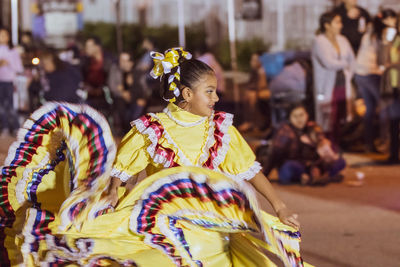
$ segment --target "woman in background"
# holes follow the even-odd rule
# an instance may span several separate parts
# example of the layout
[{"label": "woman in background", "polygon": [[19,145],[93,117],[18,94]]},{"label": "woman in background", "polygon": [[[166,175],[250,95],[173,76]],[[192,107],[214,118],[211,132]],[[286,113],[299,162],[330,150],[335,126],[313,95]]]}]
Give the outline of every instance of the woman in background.
[{"label": "woman in background", "polygon": [[[374,19],[372,32],[366,33],[362,38],[360,48],[357,57],[355,67],[355,81],[360,94],[362,97],[366,106],[366,113],[364,117],[364,143],[366,152],[377,152],[374,143],[374,137],[376,134],[374,131],[373,123],[380,97],[379,95],[379,91],[381,80],[381,76],[386,67],[389,63],[389,51],[388,46],[392,40],[388,39],[386,27],[395,27],[396,21],[396,13],[390,9],[385,9],[376,17]],[[391,37],[394,38],[395,34]]]},{"label": "woman in background", "polygon": [[334,144],[338,144],[340,138],[339,133],[340,126],[347,120],[350,120],[352,116],[351,109],[352,90],[351,81],[353,74],[353,67],[355,59],[353,51],[349,42],[344,36],[340,35],[342,27],[341,17],[336,12],[328,12],[321,15],[319,23],[320,26],[318,35],[314,38],[312,49],[312,59],[314,71],[314,87],[315,109],[316,121],[328,135]]},{"label": "woman in background", "polygon": [[330,141],[326,139],[320,127],[314,122],[309,120],[308,114],[304,105],[300,103],[295,103],[288,109],[288,122],[281,125],[274,136],[268,154],[262,160],[264,174],[268,176],[270,172],[273,168],[277,168],[279,177],[279,183],[284,184],[300,183],[303,185],[320,185],[335,181],[340,181],[339,173],[343,170],[346,164],[344,159],[337,153],[332,150]]},{"label": "woman in background", "polygon": [[2,131],[2,133],[7,134],[14,134],[19,127],[17,111],[13,105],[14,82],[17,74],[23,71],[23,67],[22,62],[20,56],[17,51],[10,46],[10,35],[7,29],[3,28],[0,28],[0,116]]},{"label": "woman in background", "polygon": [[244,102],[243,123],[238,127],[239,131],[244,132],[251,130],[264,128],[266,119],[262,117],[266,115],[268,116],[271,114],[261,114],[259,107],[261,95],[265,99],[270,99],[270,92],[268,89],[267,79],[265,71],[261,63],[260,58],[260,53],[253,53],[250,60],[250,66],[251,68],[249,80],[246,85],[246,89],[244,98]]}]

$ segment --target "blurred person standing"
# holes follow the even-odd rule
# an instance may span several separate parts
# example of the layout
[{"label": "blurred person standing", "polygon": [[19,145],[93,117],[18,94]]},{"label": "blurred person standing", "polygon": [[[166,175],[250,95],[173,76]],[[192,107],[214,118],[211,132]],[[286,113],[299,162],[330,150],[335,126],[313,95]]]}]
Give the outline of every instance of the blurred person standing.
[{"label": "blurred person standing", "polygon": [[264,115],[270,116],[270,114],[261,114],[259,107],[260,94],[265,99],[269,99],[270,93],[267,82],[267,77],[264,69],[261,63],[259,53],[253,53],[250,60],[250,66],[251,68],[249,80],[246,86],[245,96],[244,100],[244,104],[243,123],[238,127],[239,131],[243,132],[255,129],[260,129],[264,127],[265,122]]},{"label": "blurred person standing", "polygon": [[145,94],[149,101],[155,101],[158,103],[151,103],[154,104],[163,104],[159,99],[159,87],[158,82],[153,79],[149,74],[153,65],[153,61],[151,57],[150,58],[150,53],[156,49],[155,40],[151,37],[145,37],[142,43],[141,47],[144,53],[141,57],[137,62],[135,69],[137,79],[137,83],[142,87]]},{"label": "blurred person standing", "polygon": [[315,113],[316,121],[329,136],[331,140],[334,144],[338,144],[340,137],[340,128],[346,121],[350,121],[352,117],[352,91],[351,82],[355,59],[353,51],[349,42],[340,32],[342,28],[341,18],[336,12],[328,12],[321,15],[319,22],[320,27],[319,32],[313,41],[312,52],[312,58],[314,77],[314,87]]},{"label": "blurred person standing", "polygon": [[110,107],[112,100],[108,98],[110,97],[105,89],[110,69],[113,62],[111,57],[104,52],[101,41],[98,37],[94,36],[87,39],[85,45],[85,56],[83,60],[82,66],[82,70],[84,82],[84,88],[87,92],[87,103],[94,108],[100,111],[107,116],[111,113]]},{"label": "blurred person standing", "polygon": [[389,51],[390,43],[394,40],[388,40],[385,28],[390,27],[395,28],[396,24],[396,13],[390,9],[384,9],[374,19],[372,31],[367,33],[363,36],[358,54],[356,59],[355,70],[355,81],[360,94],[362,97],[366,106],[366,112],[364,118],[364,142],[366,152],[377,152],[374,143],[374,136],[375,136],[373,124],[376,111],[380,98],[379,91],[381,80],[381,76],[386,67],[389,63]]},{"label": "blurred person standing", "polygon": [[23,64],[25,68],[30,67],[32,64],[32,60],[36,55],[37,57],[38,48],[35,42],[32,37],[32,34],[29,32],[23,32],[21,35],[20,42],[19,46],[22,51],[21,57],[22,59]]},{"label": "blurred person standing", "polygon": [[138,61],[136,68],[139,70],[143,71],[147,71],[152,68],[153,63],[152,59],[150,55],[150,52],[155,50],[155,45],[153,39],[149,37],[145,37],[142,42],[141,47],[143,49],[144,53],[142,56]]},{"label": "blurred person standing", "polygon": [[61,60],[57,54],[53,50],[48,50],[43,53],[41,57],[41,65],[45,73],[45,79],[41,79],[44,84],[42,84],[42,88],[44,89],[43,96],[46,101],[60,101],[72,103],[79,103],[80,99],[77,94],[77,90],[82,86],[82,76],[78,68],[73,66],[67,62]]},{"label": "blurred person standing", "polygon": [[391,36],[394,36],[394,40],[390,44],[389,55],[390,63],[383,74],[383,77],[381,85],[381,95],[384,100],[382,104],[382,109],[388,112],[390,123],[390,153],[386,163],[393,164],[399,164],[400,162],[399,156],[400,142],[400,91],[400,18],[397,16],[397,28],[391,26],[388,22],[384,23],[388,26],[384,30],[384,34],[389,40]]},{"label": "blurred person standing", "polygon": [[200,48],[196,56],[197,59],[205,63],[211,67],[214,71],[217,79],[217,93],[222,97],[225,93],[226,89],[226,85],[224,75],[224,71],[223,69],[213,54],[208,50],[206,45],[204,43]]},{"label": "blurred person standing", "polygon": [[8,30],[4,28],[0,28],[0,115],[2,131],[2,134],[6,134],[9,133],[13,135],[18,128],[19,127],[17,111],[13,105],[13,100],[14,84],[16,77],[17,73],[23,72],[23,67],[21,59],[19,54],[17,50],[11,47],[10,42],[10,35]]},{"label": "blurred person standing", "polygon": [[131,54],[127,52],[120,53],[118,64],[113,64],[111,68],[108,83],[111,91],[114,97],[114,102],[115,112],[114,121],[118,134],[122,134],[130,130],[130,122],[140,117],[144,111],[147,101],[143,86],[138,82],[137,73],[134,68],[134,62]]},{"label": "blurred person standing", "polygon": [[369,13],[361,7],[357,5],[358,0],[343,0],[341,5],[340,5],[333,11],[338,14],[339,14],[342,20],[343,26],[341,34],[348,38],[354,53],[357,54],[360,46],[362,37],[366,32],[368,28],[368,25],[371,21]]}]

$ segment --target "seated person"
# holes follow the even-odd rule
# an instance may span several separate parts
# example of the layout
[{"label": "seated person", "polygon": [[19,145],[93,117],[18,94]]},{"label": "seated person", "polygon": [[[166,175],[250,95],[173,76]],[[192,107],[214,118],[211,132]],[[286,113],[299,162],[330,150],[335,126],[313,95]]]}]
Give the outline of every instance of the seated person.
[{"label": "seated person", "polygon": [[284,184],[298,183],[299,181],[302,185],[311,184],[309,185],[324,184],[331,181],[338,181],[339,173],[345,166],[345,161],[332,149],[330,141],[324,136],[321,128],[314,122],[308,120],[308,114],[303,104],[296,103],[289,108],[288,115],[288,122],[281,125],[274,136],[267,155],[264,160],[261,159],[265,175],[268,175],[273,168],[277,168],[279,176],[279,183]]}]

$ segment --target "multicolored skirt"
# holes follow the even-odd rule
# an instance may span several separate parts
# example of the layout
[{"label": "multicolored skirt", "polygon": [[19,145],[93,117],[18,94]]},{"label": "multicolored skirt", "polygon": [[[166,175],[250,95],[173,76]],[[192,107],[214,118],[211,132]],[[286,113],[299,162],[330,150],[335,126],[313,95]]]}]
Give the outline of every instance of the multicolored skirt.
[{"label": "multicolored skirt", "polygon": [[2,266],[26,265],[31,266],[235,266],[304,266],[299,250],[300,234],[294,229],[281,223],[279,219],[261,211],[258,207],[254,191],[248,184],[235,182],[221,173],[198,167],[179,167],[166,169],[146,178],[126,195],[120,187],[120,202],[113,210],[103,196],[110,182],[110,173],[116,150],[110,129],[104,118],[88,106],[50,103],[35,112],[18,133],[18,140],[12,146],[1,173],[0,218],[0,254]]}]

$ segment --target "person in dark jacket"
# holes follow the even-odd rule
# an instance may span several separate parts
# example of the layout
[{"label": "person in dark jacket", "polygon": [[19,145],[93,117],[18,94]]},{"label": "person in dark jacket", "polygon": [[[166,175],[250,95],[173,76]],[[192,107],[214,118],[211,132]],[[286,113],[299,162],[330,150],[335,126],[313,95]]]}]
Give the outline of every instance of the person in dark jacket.
[{"label": "person in dark jacket", "polygon": [[73,66],[66,62],[61,60],[55,52],[50,50],[43,53],[41,57],[41,64],[44,70],[45,74],[45,79],[42,79],[42,88],[44,92],[43,96],[46,101],[63,101],[73,103],[79,103],[80,99],[77,94],[77,90],[81,87],[82,80],[82,76],[78,68]]},{"label": "person in dark jacket", "polygon": [[345,168],[345,161],[332,149],[330,141],[325,137],[321,128],[314,122],[308,120],[308,114],[303,104],[299,103],[295,103],[289,108],[288,115],[288,122],[282,124],[273,137],[269,152],[264,159],[258,159],[262,162],[264,174],[267,176],[273,168],[277,168],[279,176],[279,183],[283,184],[300,183],[304,185],[308,184],[312,185],[319,184],[324,184],[331,181],[337,181],[338,174]]},{"label": "person in dark jacket", "polygon": [[108,86],[109,86],[114,99],[114,121],[116,129],[122,133],[127,132],[130,128],[130,122],[140,117],[143,113],[148,100],[144,87],[139,78],[142,74],[138,71],[134,69],[134,62],[130,53],[126,52],[122,52],[120,55],[118,64],[113,64],[110,71],[108,82]]},{"label": "person in dark jacket", "polygon": [[87,92],[87,104],[100,111],[105,115],[109,116],[111,112],[110,108],[111,108],[112,101],[106,89],[107,82],[110,69],[113,63],[113,58],[104,51],[101,41],[96,35],[87,39],[85,45],[85,56],[82,62],[82,69],[84,84],[84,88]]}]

